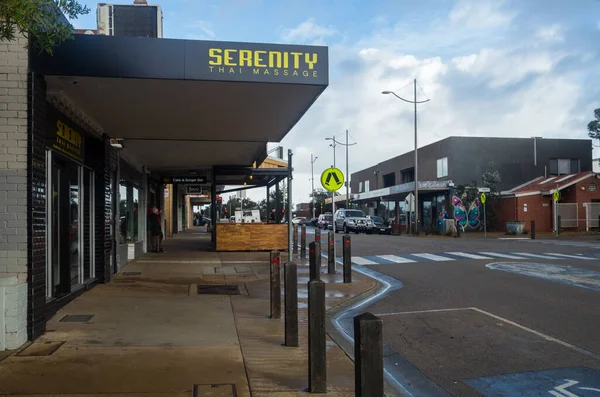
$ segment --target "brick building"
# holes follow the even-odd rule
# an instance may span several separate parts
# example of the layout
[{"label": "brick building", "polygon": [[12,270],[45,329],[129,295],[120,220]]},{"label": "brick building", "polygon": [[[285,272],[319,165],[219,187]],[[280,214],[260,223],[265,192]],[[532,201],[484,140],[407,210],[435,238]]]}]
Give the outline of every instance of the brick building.
[{"label": "brick building", "polygon": [[558,213],[561,219],[561,229],[584,231],[594,227],[598,227],[598,216],[600,212],[600,179],[598,175],[592,172],[584,172],[580,173],[549,177],[540,177],[507,191],[501,192],[502,198],[495,207],[495,212],[501,226],[510,221],[525,222],[525,229],[529,230],[531,221],[535,221],[537,231],[555,231],[555,212],[553,198],[555,190],[559,192]]}]

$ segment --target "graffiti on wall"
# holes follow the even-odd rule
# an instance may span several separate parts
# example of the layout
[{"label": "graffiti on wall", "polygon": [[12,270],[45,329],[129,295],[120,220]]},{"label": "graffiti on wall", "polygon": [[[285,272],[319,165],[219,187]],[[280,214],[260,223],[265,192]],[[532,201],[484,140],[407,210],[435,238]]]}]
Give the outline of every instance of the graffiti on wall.
[{"label": "graffiti on wall", "polygon": [[454,217],[461,228],[466,229],[464,228],[477,229],[480,225],[480,213],[479,209],[480,205],[480,201],[479,198],[475,198],[470,204],[467,211],[465,204],[462,202],[467,198],[464,194],[462,199],[456,196],[453,196],[452,199],[454,210]]}]

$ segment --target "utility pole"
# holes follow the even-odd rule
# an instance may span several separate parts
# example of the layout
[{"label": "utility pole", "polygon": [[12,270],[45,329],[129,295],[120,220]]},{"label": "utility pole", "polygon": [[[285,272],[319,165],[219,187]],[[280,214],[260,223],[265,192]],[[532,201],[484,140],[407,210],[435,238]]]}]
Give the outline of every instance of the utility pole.
[{"label": "utility pole", "polygon": [[315,193],[314,186],[314,163],[317,159],[319,157],[314,157],[312,153],[311,155],[311,173],[312,193],[312,202],[313,204],[312,217],[315,218],[315,202],[314,191]]},{"label": "utility pole", "polygon": [[332,140],[333,144],[329,145],[334,148],[334,168],[335,166],[335,146],[339,144],[346,147],[346,169],[345,174],[346,196],[346,209],[350,208],[349,207],[349,157],[348,150],[349,146],[352,146],[358,144],[355,142],[350,145],[348,137],[349,132],[346,129],[346,144],[335,140],[335,135],[331,138],[326,138],[326,140]]},{"label": "utility pole", "polygon": [[418,134],[417,125],[417,104],[428,102],[430,99],[428,98],[423,101],[417,101],[417,81],[415,78],[413,81],[414,95],[414,100],[412,101],[406,99],[401,97],[392,91],[384,91],[381,93],[385,95],[392,94],[399,99],[405,102],[409,103],[414,104],[414,170],[415,188],[414,193],[415,197],[414,201],[415,209],[415,227],[418,231],[419,214],[418,197],[418,142],[417,138]]}]

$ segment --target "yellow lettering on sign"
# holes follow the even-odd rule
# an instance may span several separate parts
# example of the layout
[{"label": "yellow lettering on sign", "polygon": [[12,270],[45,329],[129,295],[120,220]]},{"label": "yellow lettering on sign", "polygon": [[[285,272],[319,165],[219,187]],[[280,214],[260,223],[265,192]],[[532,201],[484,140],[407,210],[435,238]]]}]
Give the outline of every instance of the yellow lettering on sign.
[{"label": "yellow lettering on sign", "polygon": [[227,66],[237,66],[237,64],[238,63],[234,62],[234,59],[232,55],[233,53],[237,53],[237,50],[230,49],[226,49],[224,52],[224,64]]},{"label": "yellow lettering on sign", "polygon": [[240,50],[239,53],[239,66],[247,66],[251,67],[252,65],[252,51],[248,50]]},{"label": "yellow lettering on sign", "polygon": [[292,66],[296,69],[299,69],[300,67],[299,63],[300,57],[302,54],[303,53],[295,52],[291,52],[292,57],[293,55],[294,61],[294,66]]},{"label": "yellow lettering on sign", "polygon": [[312,70],[317,62],[317,54],[315,53],[311,54],[307,53],[305,53],[305,63],[307,63],[310,70],[311,69]]},{"label": "yellow lettering on sign", "polygon": [[217,66],[222,64],[222,54],[221,56],[222,50],[220,49],[214,48],[210,48],[212,49],[209,49],[209,58],[211,58],[211,60],[209,60],[209,64]]},{"label": "yellow lettering on sign", "polygon": [[262,63],[264,61],[261,57],[262,54],[266,54],[267,52],[268,51],[258,50],[256,51],[254,51],[254,66],[257,67],[267,67],[267,65]]},{"label": "yellow lettering on sign", "polygon": [[282,56],[281,52],[275,52],[271,51],[270,53],[269,51],[269,67],[273,68],[274,67],[281,68]]}]

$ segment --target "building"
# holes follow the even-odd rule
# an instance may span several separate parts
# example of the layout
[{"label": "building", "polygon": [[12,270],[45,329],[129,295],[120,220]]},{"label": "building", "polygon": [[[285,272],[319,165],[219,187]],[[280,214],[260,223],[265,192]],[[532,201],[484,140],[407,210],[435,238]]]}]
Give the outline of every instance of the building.
[{"label": "building", "polygon": [[295,207],[294,216],[297,217],[304,217],[308,219],[312,219],[312,207],[311,203],[297,203]]},{"label": "building", "polygon": [[160,5],[150,5],[144,0],[135,0],[133,5],[99,3],[97,7],[97,28],[98,34],[113,36],[127,36],[138,37],[163,38],[163,15]]},{"label": "building", "polygon": [[[482,186],[484,173],[494,174],[498,179],[496,187],[499,191],[511,189],[540,175],[546,176],[571,174],[581,172],[592,171],[592,144],[590,139],[499,138],[469,137],[450,137],[420,148],[418,152],[419,205],[420,223],[425,226],[432,225],[436,219],[445,212],[452,212],[455,203],[452,197],[454,188],[458,186]],[[406,205],[404,201],[409,193],[414,191],[415,185],[414,160],[414,150],[352,174],[351,185],[354,201],[372,214],[376,213],[391,218],[396,218],[396,206],[399,206],[398,212],[402,212]]]},{"label": "building", "polygon": [[[598,175],[592,172],[583,172],[581,173],[549,177],[539,177],[510,190],[501,192],[501,200],[497,202],[494,212],[498,218],[499,223],[503,225],[508,222],[522,222],[525,229],[529,231],[531,222],[535,220],[536,230],[546,232],[556,230],[557,211],[560,218],[560,229],[587,231],[598,226],[600,211],[600,179]],[[555,192],[559,193],[556,208],[554,202]]]}]

